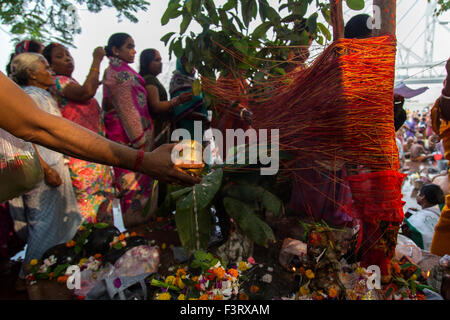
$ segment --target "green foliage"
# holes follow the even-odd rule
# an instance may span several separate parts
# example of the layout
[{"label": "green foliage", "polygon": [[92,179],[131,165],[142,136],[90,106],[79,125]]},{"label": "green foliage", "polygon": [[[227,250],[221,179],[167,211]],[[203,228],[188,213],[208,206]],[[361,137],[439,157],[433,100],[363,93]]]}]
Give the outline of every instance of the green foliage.
[{"label": "green foliage", "polygon": [[[446,0],[437,0],[437,7],[435,10],[435,15],[437,15],[438,16],[447,11],[450,10],[450,1]],[[430,2],[430,0],[427,1]]]},{"label": "green foliage", "polygon": [[208,253],[204,251],[198,250],[200,251],[195,251],[193,255],[193,259],[190,265],[190,267],[195,268],[201,268],[203,273],[204,272],[213,267],[219,262],[219,259],[215,258],[211,253]]},{"label": "green foliage", "polygon": [[364,0],[346,0],[346,3],[348,7],[354,10],[360,10],[364,9]]},{"label": "green foliage", "polygon": [[90,12],[96,13],[105,8],[114,8],[117,12],[117,17],[119,21],[124,17],[130,21],[134,22],[138,21],[134,13],[140,10],[146,11],[149,4],[146,0],[80,0],[72,1],[66,0],[49,2],[44,0],[29,1],[23,0],[2,0],[0,3],[0,24],[11,26],[10,32],[16,36],[15,40],[30,38],[46,42],[53,41],[60,42],[67,45],[72,45],[74,35],[81,33],[81,27],[77,22],[78,18],[75,12],[72,8],[81,6],[85,6]]}]

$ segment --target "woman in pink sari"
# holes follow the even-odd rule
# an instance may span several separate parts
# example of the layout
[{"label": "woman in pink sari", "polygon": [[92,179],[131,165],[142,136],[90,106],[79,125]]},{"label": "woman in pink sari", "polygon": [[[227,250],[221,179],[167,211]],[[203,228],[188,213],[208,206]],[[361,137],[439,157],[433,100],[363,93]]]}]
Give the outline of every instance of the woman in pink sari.
[{"label": "woman in pink sari", "polygon": [[[147,99],[147,93],[144,79],[130,67],[128,63],[133,63],[136,52],[133,39],[126,33],[116,33],[111,36],[105,49],[106,54],[110,61],[110,65],[105,71],[103,79],[103,101],[102,106],[105,112],[104,116],[107,138],[145,152],[152,150],[152,140],[153,124],[148,110]],[[115,182],[119,195],[125,227],[130,227],[145,222],[150,216],[144,209],[151,211],[156,210],[157,197],[152,195],[153,180],[149,176],[115,167]]]}]

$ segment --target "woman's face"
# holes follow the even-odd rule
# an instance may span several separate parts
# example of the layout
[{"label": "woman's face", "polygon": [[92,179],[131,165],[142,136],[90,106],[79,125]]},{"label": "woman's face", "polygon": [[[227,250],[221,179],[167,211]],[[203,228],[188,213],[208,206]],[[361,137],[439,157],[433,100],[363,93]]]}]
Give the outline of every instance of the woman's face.
[{"label": "woman's face", "polygon": [[155,55],[152,61],[149,65],[149,73],[155,76],[161,73],[162,71],[162,60],[159,52],[157,51],[156,50]]},{"label": "woman's face", "polygon": [[130,36],[120,48],[113,47],[112,49],[114,56],[128,63],[133,63],[134,61],[135,55],[136,53],[134,41]]},{"label": "woman's face", "polygon": [[419,192],[416,198],[417,203],[421,206],[422,209],[429,207],[429,203],[428,202],[423,194]]},{"label": "woman's face", "polygon": [[39,87],[43,89],[47,89],[51,86],[54,85],[54,81],[53,76],[54,74],[47,61],[45,60],[41,60],[36,66],[35,70],[30,72],[30,79],[29,84]]},{"label": "woman's face", "polygon": [[58,46],[52,49],[51,56],[51,62],[52,60],[51,67],[56,75],[62,75],[70,77],[74,69],[74,63],[73,59],[68,50],[68,49],[63,46]]}]

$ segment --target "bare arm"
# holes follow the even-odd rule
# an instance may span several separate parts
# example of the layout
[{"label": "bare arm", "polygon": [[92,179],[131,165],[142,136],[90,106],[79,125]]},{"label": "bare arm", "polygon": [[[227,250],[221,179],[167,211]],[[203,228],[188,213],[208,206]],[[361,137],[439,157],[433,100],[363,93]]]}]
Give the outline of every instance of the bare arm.
[{"label": "bare arm", "polygon": [[65,87],[63,91],[63,96],[71,100],[82,102],[87,100],[93,97],[97,90],[100,83],[99,80],[99,71],[100,65],[102,60],[105,55],[105,51],[102,47],[98,47],[94,50],[93,57],[93,61],[90,69],[86,79],[83,85],[79,85],[72,82]]},{"label": "bare arm", "polygon": [[162,112],[168,112],[173,108],[186,102],[192,100],[192,92],[184,92],[169,101],[160,101],[159,96],[158,88],[153,85],[148,85],[145,87],[148,94],[148,102],[153,112],[159,113]]},{"label": "bare arm", "polygon": [[[14,135],[25,140],[42,145],[51,149],[77,158],[126,169],[133,170],[138,155],[138,151],[107,139],[66,119],[52,115],[41,110],[25,92],[0,72],[0,121],[0,127]],[[174,145],[164,145],[151,152],[144,153],[143,163],[137,170],[163,182],[175,183],[192,185],[200,182],[200,178],[192,177],[175,169],[171,159],[171,152]]]}]

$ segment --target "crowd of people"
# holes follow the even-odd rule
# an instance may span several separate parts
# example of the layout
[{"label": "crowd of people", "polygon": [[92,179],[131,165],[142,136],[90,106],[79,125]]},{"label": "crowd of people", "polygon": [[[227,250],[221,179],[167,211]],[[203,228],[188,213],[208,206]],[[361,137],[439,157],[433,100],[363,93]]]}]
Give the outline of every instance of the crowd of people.
[{"label": "crowd of people", "polygon": [[[206,128],[209,123],[206,110],[201,96],[195,96],[192,91],[195,69],[188,69],[184,58],[178,59],[168,93],[157,77],[162,71],[161,55],[156,49],[144,49],[140,55],[138,72],[131,67],[136,55],[133,37],[125,33],[116,33],[110,37],[105,47],[98,47],[93,50],[91,66],[83,83],[71,77],[76,66],[68,48],[60,43],[42,44],[34,40],[21,41],[17,46],[6,69],[7,77],[0,72],[0,127],[16,136],[32,143],[43,169],[44,178],[33,190],[1,204],[0,210],[2,221],[11,216],[27,222],[25,240],[27,244],[24,263],[40,258],[51,246],[71,240],[83,222],[103,222],[114,225],[112,200],[119,199],[124,225],[128,228],[144,223],[150,219],[165,191],[165,183],[192,185],[200,182],[200,178],[188,175],[173,163],[170,156],[174,144],[169,144],[172,130],[182,127],[192,133],[194,120],[201,120]],[[416,164],[436,162],[440,171],[447,172],[449,125],[445,120],[450,118],[450,86],[448,81],[433,109],[420,111],[403,110],[404,97],[394,96],[394,120],[401,170],[409,170]],[[450,254],[450,209],[444,205],[449,198],[437,184],[427,184],[420,189],[417,200],[422,209],[408,212],[402,230],[423,249],[439,255]],[[99,69],[106,57],[109,64],[101,77]],[[97,101],[95,97],[101,84],[103,101]],[[346,37],[367,37],[369,33],[353,36],[346,33]],[[450,75],[450,61],[446,69]],[[0,224],[12,226],[10,222]]]},{"label": "crowd of people", "polygon": [[[125,33],[116,33],[110,37],[106,46],[94,48],[92,55],[92,63],[85,80],[81,83],[72,77],[75,64],[68,48],[60,43],[51,43],[45,46],[36,40],[26,40],[17,44],[6,69],[9,80],[2,73],[2,90],[11,89],[11,97],[2,96],[2,128],[27,141],[34,142],[33,147],[43,169],[44,179],[28,192],[1,204],[2,225],[12,227],[11,218],[26,222],[26,229],[20,235],[27,244],[24,263],[40,258],[51,246],[71,240],[83,222],[114,224],[112,201],[118,197],[125,227],[129,228],[150,219],[157,207],[158,195],[157,180],[162,184],[166,182],[190,186],[201,181],[198,177],[193,177],[183,172],[183,163],[174,165],[170,154],[174,145],[168,144],[171,130],[178,128],[190,129],[193,112],[206,113],[200,98],[193,96],[191,86],[196,70],[185,71],[183,58],[178,61],[177,72],[183,72],[183,85],[173,91],[170,100],[164,87],[156,77],[162,70],[161,56],[156,49],[145,49],[140,56],[140,71],[136,71],[129,65],[135,61],[136,52],[133,38]],[[101,79],[100,67],[106,56],[110,62]],[[99,102],[95,97],[101,83],[103,91],[103,100]],[[59,119],[46,119],[33,106]],[[2,234],[12,236],[13,230],[2,230]],[[6,246],[9,239],[2,239],[2,250]],[[17,90],[11,80],[24,91]],[[177,84],[177,73],[172,83]]]}]

